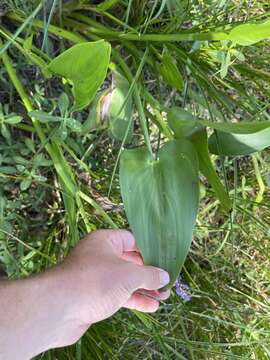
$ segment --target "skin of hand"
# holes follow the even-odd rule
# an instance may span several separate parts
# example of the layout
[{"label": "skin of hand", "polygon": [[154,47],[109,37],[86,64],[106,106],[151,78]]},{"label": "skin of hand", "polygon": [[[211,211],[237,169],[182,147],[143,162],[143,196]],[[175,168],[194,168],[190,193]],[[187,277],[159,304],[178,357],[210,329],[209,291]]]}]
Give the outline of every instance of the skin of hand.
[{"label": "skin of hand", "polygon": [[157,291],[169,283],[169,275],[164,270],[144,265],[132,234],[125,230],[99,230],[91,233],[81,240],[62,263],[41,274],[22,280],[0,282],[0,359],[22,360],[31,358],[42,352],[53,348],[67,346],[76,342],[92,324],[110,317],[122,307],[139,310],[145,312],[154,312],[158,309],[160,300],[166,300],[170,295],[169,291]]}]

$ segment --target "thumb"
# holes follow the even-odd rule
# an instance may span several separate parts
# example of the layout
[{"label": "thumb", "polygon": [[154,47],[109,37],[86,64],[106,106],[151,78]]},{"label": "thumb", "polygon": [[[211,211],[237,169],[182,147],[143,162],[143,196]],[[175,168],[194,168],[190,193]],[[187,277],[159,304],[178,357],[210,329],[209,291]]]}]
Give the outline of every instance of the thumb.
[{"label": "thumb", "polygon": [[150,266],[133,265],[133,273],[130,279],[129,285],[130,287],[130,291],[133,292],[139,289],[154,290],[162,288],[170,282],[170,278],[168,273],[162,269]]}]

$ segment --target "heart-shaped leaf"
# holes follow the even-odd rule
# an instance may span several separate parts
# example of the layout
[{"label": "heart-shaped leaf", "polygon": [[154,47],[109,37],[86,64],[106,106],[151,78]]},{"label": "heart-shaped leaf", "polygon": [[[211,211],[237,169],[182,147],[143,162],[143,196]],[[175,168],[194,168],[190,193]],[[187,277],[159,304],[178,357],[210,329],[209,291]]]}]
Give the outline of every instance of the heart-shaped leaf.
[{"label": "heart-shaped leaf", "polygon": [[49,71],[60,76],[70,81],[73,86],[73,91],[75,103],[72,109],[74,112],[82,109],[88,105],[94,97],[98,89],[103,82],[106,76],[110,58],[111,48],[110,44],[103,40],[93,42],[87,42],[78,44],[70,48],[54,59],[51,62],[48,66]]},{"label": "heart-shaped leaf", "polygon": [[191,143],[185,139],[169,141],[159,150],[158,159],[154,160],[146,148],[141,148],[123,151],[120,163],[120,178],[121,192],[127,216],[131,227],[144,260],[145,264],[159,267],[168,271],[171,279],[170,286],[173,285],[183,265],[192,241],[192,234],[197,212],[199,195],[198,174],[198,161],[196,151]]}]

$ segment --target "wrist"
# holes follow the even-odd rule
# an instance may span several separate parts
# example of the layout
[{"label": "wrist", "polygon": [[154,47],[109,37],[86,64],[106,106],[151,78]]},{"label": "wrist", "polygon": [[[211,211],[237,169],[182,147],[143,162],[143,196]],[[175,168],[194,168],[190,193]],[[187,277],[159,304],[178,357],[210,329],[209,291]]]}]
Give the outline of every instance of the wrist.
[{"label": "wrist", "polygon": [[71,327],[72,322],[70,308],[67,303],[68,297],[63,288],[58,272],[53,269],[43,274],[21,280],[0,282],[0,316],[1,320],[0,337],[0,359],[27,360],[49,349],[66,345],[64,336],[67,328]]}]

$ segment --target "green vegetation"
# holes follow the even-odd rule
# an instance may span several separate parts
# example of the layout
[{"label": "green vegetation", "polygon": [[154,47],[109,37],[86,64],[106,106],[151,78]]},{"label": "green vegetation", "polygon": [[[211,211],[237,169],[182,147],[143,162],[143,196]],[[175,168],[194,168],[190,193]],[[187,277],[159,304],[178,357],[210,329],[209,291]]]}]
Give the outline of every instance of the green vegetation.
[{"label": "green vegetation", "polygon": [[[191,248],[181,275],[191,288],[192,300],[186,303],[174,293],[157,314],[149,316],[123,310],[111,319],[93,326],[78,344],[70,348],[51,351],[39,357],[45,359],[266,359],[270,358],[270,295],[269,188],[270,184],[269,135],[269,67],[270,9],[268,1],[241,1],[107,0],[103,1],[61,0],[34,1],[6,0],[0,4],[0,267],[1,275],[16,278],[39,272],[60,261],[83,234],[101,227],[129,227],[120,196],[120,183],[131,227],[138,230],[138,219],[133,220],[141,200],[128,195],[128,188],[136,182],[142,201],[146,201],[150,189],[154,191],[157,203],[161,203],[164,189],[172,200],[176,188],[175,198],[192,198],[189,191],[183,192],[181,186],[187,189],[199,179],[200,187],[200,203]],[[177,266],[172,271],[176,275],[188,249],[192,229],[191,216],[180,218],[186,227],[185,250]],[[163,242],[167,231],[161,222],[156,228],[147,228]],[[179,141],[188,160],[170,158]],[[151,183],[153,160],[158,172],[164,179],[154,187]],[[138,167],[130,177],[129,160],[145,166],[143,180]],[[196,163],[192,172],[186,163],[198,161],[200,173],[198,178]],[[194,179],[191,184],[180,172],[179,166]],[[151,257],[154,246],[152,241],[145,247]],[[169,216],[170,231],[174,231],[175,221]],[[185,211],[177,201],[177,215]],[[196,198],[189,211],[196,211]],[[151,214],[148,208],[139,215]],[[121,163],[121,182],[118,174]]]}]

